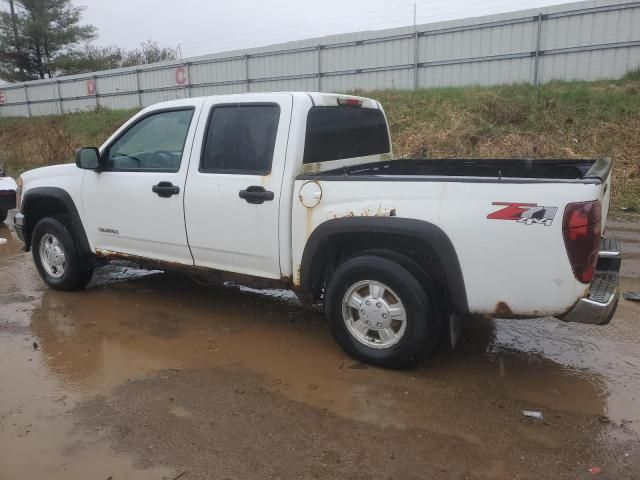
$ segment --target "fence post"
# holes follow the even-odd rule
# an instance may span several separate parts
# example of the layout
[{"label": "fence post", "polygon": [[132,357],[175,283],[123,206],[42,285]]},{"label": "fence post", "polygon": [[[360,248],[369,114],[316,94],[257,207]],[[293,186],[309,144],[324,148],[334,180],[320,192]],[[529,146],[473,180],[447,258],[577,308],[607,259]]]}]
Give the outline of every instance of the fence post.
[{"label": "fence post", "polygon": [[534,65],[534,85],[538,86],[539,82],[539,70],[540,58],[541,36],[541,32],[543,16],[540,12],[537,17],[537,30],[536,45]]},{"label": "fence post", "polygon": [[55,81],[56,87],[58,104],[59,110],[59,114],[62,115],[64,114],[62,100],[60,86],[60,82],[57,78]]},{"label": "fence post", "polygon": [[92,76],[93,79],[95,91],[95,98],[96,110],[99,110],[100,107],[98,89],[97,76],[95,75]]},{"label": "fence post", "polygon": [[249,71],[249,57],[246,53],[244,56],[245,77],[245,82],[246,92],[250,92]]},{"label": "fence post", "polygon": [[138,98],[138,105],[141,110],[143,108],[142,101],[142,92],[140,86],[140,70],[136,68],[135,72],[136,76],[136,90]]},{"label": "fence post", "polygon": [[187,93],[187,98],[191,98],[191,79],[190,62],[185,62],[185,67],[187,79],[186,89]]},{"label": "fence post", "polygon": [[32,115],[30,103],[28,93],[28,88],[26,84],[23,85],[24,89],[25,101],[26,101],[28,117],[31,118]]},{"label": "fence post", "polygon": [[416,5],[414,2],[414,90],[418,90],[419,78],[418,66],[419,54],[419,40],[416,22]]},{"label": "fence post", "polygon": [[317,45],[317,86],[318,92],[322,92],[321,74],[322,76],[321,54],[321,45]]}]

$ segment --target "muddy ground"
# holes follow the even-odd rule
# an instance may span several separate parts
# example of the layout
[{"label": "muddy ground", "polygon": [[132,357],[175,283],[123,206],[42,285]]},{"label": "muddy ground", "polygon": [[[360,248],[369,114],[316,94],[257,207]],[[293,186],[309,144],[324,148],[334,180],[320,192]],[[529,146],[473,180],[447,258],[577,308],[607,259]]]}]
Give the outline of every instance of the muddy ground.
[{"label": "muddy ground", "polygon": [[[343,354],[334,343],[319,311],[299,306],[291,293],[198,285],[189,278],[117,265],[99,270],[86,292],[62,293],[45,288],[31,261],[5,224],[0,233],[9,243],[0,246],[0,480],[29,479],[269,479],[273,478],[522,479],[640,479],[640,304],[622,300],[613,323],[605,327],[566,324],[550,319],[526,321],[467,321],[462,343],[455,352],[445,351],[421,367],[407,372],[388,371],[361,365]],[[611,232],[624,242],[622,290],[640,290],[640,225],[637,219],[611,222]],[[544,421],[523,417],[524,409],[543,412]]]}]

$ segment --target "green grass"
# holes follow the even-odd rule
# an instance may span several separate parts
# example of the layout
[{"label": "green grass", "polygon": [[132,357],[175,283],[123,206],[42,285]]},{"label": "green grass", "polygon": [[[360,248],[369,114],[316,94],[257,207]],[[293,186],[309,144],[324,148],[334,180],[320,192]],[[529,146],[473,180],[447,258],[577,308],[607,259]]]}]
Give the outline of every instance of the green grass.
[{"label": "green grass", "polygon": [[640,80],[640,67],[637,68],[628,72],[623,76],[623,80],[633,80],[637,81]]},{"label": "green grass", "polygon": [[75,149],[82,146],[99,146],[121,125],[137,111],[133,110],[114,110],[100,109],[96,111],[68,114],[61,116],[46,116],[30,118],[0,118],[0,161],[4,162],[7,173],[16,176],[27,170],[41,166],[68,162],[72,160]]},{"label": "green grass", "polygon": [[[437,88],[414,91],[389,90],[359,93],[380,100],[386,111],[393,136],[395,156],[417,157],[534,158],[593,158],[609,156],[615,160],[613,194],[615,206],[640,211],[640,68],[628,73],[622,80],[590,82],[553,82],[537,87],[525,84],[489,87]],[[135,112],[102,110],[95,112],[80,113],[56,117],[39,117],[31,119],[0,119],[0,160],[4,160],[8,171],[16,175],[28,168],[71,160],[75,148],[87,145],[99,145],[120,125]]]},{"label": "green grass", "polygon": [[112,132],[138,111],[136,110],[116,110],[100,109],[99,111],[93,112],[69,114],[64,116],[65,124],[68,129],[71,136],[85,141],[93,146],[97,146],[105,141]]},{"label": "green grass", "polygon": [[520,85],[490,87],[446,88],[406,91],[390,90],[362,93],[377,99],[383,104],[390,124],[396,156],[416,157],[535,158],[587,158],[610,157],[614,158],[614,181],[613,190],[614,204],[618,207],[640,211],[640,80],[635,79],[638,72],[632,72],[625,79],[614,81],[584,82],[552,82],[539,87]]}]

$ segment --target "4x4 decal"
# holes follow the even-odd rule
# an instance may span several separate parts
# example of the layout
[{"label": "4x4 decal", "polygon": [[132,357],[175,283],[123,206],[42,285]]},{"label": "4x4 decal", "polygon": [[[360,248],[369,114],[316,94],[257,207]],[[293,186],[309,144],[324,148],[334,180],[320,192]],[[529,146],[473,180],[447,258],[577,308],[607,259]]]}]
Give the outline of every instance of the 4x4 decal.
[{"label": "4x4 decal", "polygon": [[492,205],[505,207],[497,211],[488,215],[486,219],[503,220],[511,220],[528,225],[537,224],[542,224],[547,226],[551,225],[558,209],[557,207],[541,206],[531,203],[492,202]]}]

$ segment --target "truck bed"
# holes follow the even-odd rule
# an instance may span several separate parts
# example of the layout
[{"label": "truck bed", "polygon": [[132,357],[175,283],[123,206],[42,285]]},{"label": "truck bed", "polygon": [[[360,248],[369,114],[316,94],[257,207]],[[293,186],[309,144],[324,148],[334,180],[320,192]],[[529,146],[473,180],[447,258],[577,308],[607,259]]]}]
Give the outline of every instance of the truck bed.
[{"label": "truck bed", "polygon": [[516,182],[520,181],[531,182],[562,182],[599,183],[605,181],[611,169],[611,159],[570,159],[550,160],[536,159],[399,159],[394,160],[354,165],[326,171],[302,175],[297,178],[301,180],[315,178],[319,176],[326,180],[337,180],[341,179],[358,180],[425,180],[455,181]]}]

